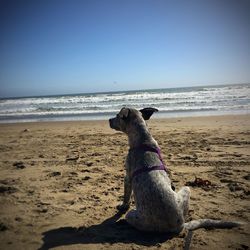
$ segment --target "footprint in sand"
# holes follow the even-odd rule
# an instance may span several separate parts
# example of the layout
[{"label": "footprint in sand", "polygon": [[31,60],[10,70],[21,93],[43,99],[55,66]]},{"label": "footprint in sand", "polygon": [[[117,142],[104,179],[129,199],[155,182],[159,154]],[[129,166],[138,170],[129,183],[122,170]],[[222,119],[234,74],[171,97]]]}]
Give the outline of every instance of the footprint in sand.
[{"label": "footprint in sand", "polygon": [[239,183],[233,182],[229,183],[227,185],[230,191],[232,192],[241,191],[245,191],[245,190],[241,185],[240,187]]},{"label": "footprint in sand", "polygon": [[86,166],[90,167],[93,166],[94,163],[92,162],[86,162],[86,164],[85,162]]},{"label": "footprint in sand", "polygon": [[250,174],[246,174],[248,175],[243,176],[244,179],[249,181],[250,179]]},{"label": "footprint in sand", "polygon": [[66,157],[66,162],[75,161],[77,161],[79,159],[79,155],[70,155]]},{"label": "footprint in sand", "polygon": [[78,176],[78,173],[72,171],[72,172],[67,173],[71,176]]},{"label": "footprint in sand", "polygon": [[91,179],[91,177],[90,176],[86,176],[81,179],[85,181]]},{"label": "footprint in sand", "polygon": [[50,173],[46,176],[50,177],[54,177],[62,175],[61,174],[61,172],[57,171],[55,171]]},{"label": "footprint in sand", "polygon": [[13,193],[17,191],[18,190],[14,187],[2,185],[0,187],[0,193],[3,194],[7,194],[5,193],[9,194]]},{"label": "footprint in sand", "polygon": [[[9,151],[13,149],[13,147],[5,145],[0,145],[0,152],[4,152]],[[13,141],[14,144],[16,141]],[[10,143],[12,143],[11,141]]]},{"label": "footprint in sand", "polygon": [[25,167],[24,163],[21,161],[17,161],[19,162],[14,162],[13,165],[14,166],[18,169],[24,169]]},{"label": "footprint in sand", "polygon": [[4,223],[0,222],[0,231],[2,232],[7,230],[8,228]]},{"label": "footprint in sand", "polygon": [[14,186],[15,183],[16,185],[17,181],[18,180],[14,179],[6,178],[8,179],[0,180],[0,193],[2,194],[6,194],[4,193],[10,194],[15,192],[19,190],[15,187]]}]

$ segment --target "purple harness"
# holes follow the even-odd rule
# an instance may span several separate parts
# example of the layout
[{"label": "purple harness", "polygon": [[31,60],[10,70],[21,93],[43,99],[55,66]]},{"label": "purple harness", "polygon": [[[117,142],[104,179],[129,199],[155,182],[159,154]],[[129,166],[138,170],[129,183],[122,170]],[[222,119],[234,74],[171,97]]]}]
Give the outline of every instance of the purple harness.
[{"label": "purple harness", "polygon": [[163,162],[162,155],[161,157],[161,152],[159,148],[154,148],[150,146],[142,144],[141,146],[132,149],[134,149],[141,150],[146,152],[147,151],[153,152],[158,154],[159,158],[161,162],[161,164],[156,166],[145,166],[133,172],[132,177],[132,181],[134,177],[141,174],[141,173],[148,172],[155,170],[165,170],[163,171],[167,172],[167,170]]}]

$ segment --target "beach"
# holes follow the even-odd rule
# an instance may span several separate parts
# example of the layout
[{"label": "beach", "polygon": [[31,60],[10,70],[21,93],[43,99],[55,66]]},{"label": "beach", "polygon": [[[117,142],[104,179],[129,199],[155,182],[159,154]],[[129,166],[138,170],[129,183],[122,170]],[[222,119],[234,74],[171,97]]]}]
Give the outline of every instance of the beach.
[{"label": "beach", "polygon": [[[142,233],[127,225],[117,214],[116,206],[122,202],[123,193],[124,163],[128,148],[127,136],[110,128],[107,121],[71,121],[0,124],[0,249],[146,249],[183,249],[187,232],[172,238],[166,235]],[[219,219],[246,222],[241,228],[208,230],[200,229],[193,232],[190,249],[250,249],[250,204],[249,200],[250,188],[250,115],[228,115],[226,116],[216,116],[158,119],[148,121],[149,130],[160,146],[164,161],[171,173],[173,183],[177,191],[184,185],[189,185],[191,189],[190,208],[188,220],[203,218]],[[192,185],[196,177],[206,181],[209,185],[200,186]]]}]

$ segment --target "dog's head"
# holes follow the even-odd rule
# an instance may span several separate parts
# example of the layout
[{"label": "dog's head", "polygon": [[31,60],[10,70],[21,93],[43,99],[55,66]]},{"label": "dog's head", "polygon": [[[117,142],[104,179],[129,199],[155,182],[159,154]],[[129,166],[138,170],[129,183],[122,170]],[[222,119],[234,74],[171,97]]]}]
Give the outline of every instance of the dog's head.
[{"label": "dog's head", "polygon": [[145,120],[149,120],[153,113],[158,111],[157,109],[153,108],[145,108],[138,111],[138,110],[130,108],[122,108],[115,118],[113,118],[109,119],[109,123],[111,128],[126,133],[128,132],[128,128],[132,126],[134,125],[132,124],[141,124],[142,122],[145,123]]}]

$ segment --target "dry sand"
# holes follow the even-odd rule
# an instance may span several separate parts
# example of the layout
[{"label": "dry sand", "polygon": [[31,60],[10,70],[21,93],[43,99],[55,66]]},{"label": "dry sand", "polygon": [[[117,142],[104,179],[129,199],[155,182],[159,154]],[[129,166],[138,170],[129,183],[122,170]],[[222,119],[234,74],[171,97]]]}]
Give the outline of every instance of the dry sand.
[{"label": "dry sand", "polygon": [[[0,249],[46,249],[50,248],[63,249],[146,249],[183,249],[185,232],[171,239],[166,235],[140,233],[132,228],[122,220],[117,222],[116,207],[122,200],[123,193],[124,161],[128,147],[126,136],[110,129],[106,121],[96,122],[58,122],[42,123],[0,124]],[[186,183],[194,180],[195,176],[211,181],[212,186],[207,188],[191,187],[192,192],[189,219],[205,218],[222,219],[241,221],[249,223],[250,219],[249,187],[250,173],[250,115],[245,115],[195,118],[186,118],[155,120],[148,122],[151,132],[158,142],[161,148],[165,162],[172,173],[173,182],[177,190]],[[211,230],[200,229],[194,232],[190,249],[250,249],[250,228],[248,223],[241,228],[226,230],[221,229]]]}]

